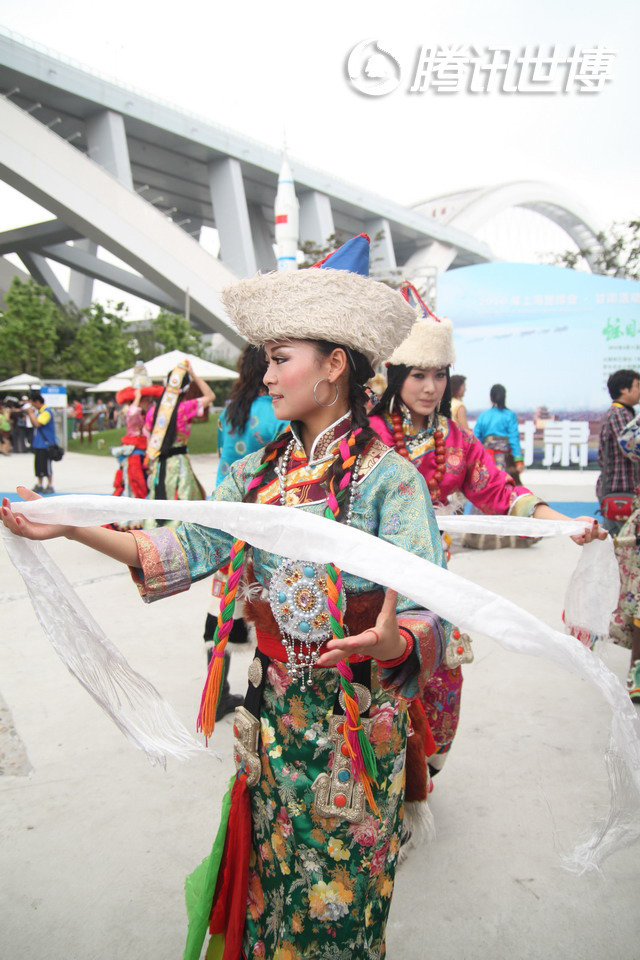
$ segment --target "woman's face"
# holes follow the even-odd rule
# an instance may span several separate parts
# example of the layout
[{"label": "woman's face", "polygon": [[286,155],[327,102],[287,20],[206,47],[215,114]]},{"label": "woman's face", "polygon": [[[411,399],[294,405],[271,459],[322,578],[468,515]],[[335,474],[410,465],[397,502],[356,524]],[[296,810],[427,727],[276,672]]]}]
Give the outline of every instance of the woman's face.
[{"label": "woman's face", "polygon": [[460,387],[457,393],[457,399],[462,399],[464,396],[466,392],[466,382],[463,382]]},{"label": "woman's face", "polygon": [[[313,390],[314,384],[329,374],[330,366],[329,361],[319,355],[313,344],[299,340],[289,340],[265,343],[265,353],[268,365],[263,381],[272,399],[275,416],[282,420],[304,420],[318,410],[318,403],[314,397]],[[328,403],[335,397],[335,387],[325,382],[319,385],[317,390],[318,400],[322,403]]]},{"label": "woman's face", "polygon": [[409,372],[401,388],[400,397],[412,413],[426,417],[432,414],[443,397],[446,388],[447,380],[446,367],[424,369],[413,367]]}]

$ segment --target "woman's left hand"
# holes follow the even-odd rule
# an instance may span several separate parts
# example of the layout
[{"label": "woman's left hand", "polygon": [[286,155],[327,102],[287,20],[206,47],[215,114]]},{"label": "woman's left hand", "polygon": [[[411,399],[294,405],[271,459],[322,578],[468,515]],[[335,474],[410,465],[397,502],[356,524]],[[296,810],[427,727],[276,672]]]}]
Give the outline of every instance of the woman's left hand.
[{"label": "woman's left hand", "polygon": [[581,546],[597,539],[602,540],[606,540],[608,536],[608,532],[599,525],[598,521],[591,517],[582,516],[575,519],[591,524],[582,534],[575,535],[571,537],[577,544]]},{"label": "woman's left hand", "polygon": [[340,661],[353,655],[368,656],[380,661],[393,660],[401,656],[406,649],[406,640],[399,631],[396,614],[397,592],[387,588],[383,605],[373,629],[366,630],[359,634],[341,639],[334,638],[327,643],[325,652],[318,658],[317,667],[333,667]]},{"label": "woman's left hand", "polygon": [[573,520],[581,521],[588,525],[587,529],[581,534],[572,535],[571,539],[580,546],[584,545],[596,539],[603,540],[607,539],[608,535],[607,531],[602,527],[598,523],[593,516],[582,516],[575,518],[567,516],[550,507],[545,503],[538,503],[535,507],[533,514],[533,518],[537,519],[558,520],[564,521]]}]

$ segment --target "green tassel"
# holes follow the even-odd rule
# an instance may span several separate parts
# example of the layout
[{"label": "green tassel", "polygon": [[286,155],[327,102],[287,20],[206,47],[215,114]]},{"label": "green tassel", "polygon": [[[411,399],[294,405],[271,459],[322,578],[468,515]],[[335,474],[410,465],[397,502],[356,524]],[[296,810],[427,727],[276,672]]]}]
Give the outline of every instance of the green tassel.
[{"label": "green tassel", "polygon": [[231,805],[231,793],[236,778],[235,773],[230,779],[228,789],[223,799],[220,825],[210,855],[185,879],[185,898],[188,920],[188,931],[183,960],[199,960],[209,924],[209,919],[220,865],[223,853]]}]

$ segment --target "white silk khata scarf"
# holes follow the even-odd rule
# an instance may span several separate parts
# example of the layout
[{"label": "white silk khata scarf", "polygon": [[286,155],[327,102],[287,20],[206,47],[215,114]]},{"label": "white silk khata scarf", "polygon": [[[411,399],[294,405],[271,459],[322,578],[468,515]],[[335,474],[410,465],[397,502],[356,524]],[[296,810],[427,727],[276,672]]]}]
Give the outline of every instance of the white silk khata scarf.
[{"label": "white silk khata scarf", "polygon": [[[594,684],[609,704],[612,712],[611,735],[605,755],[611,794],[610,808],[585,841],[563,860],[566,866],[579,872],[598,867],[609,854],[640,837],[640,720],[620,681],[599,658],[573,637],[560,633],[505,598],[389,543],[350,526],[332,523],[299,509],[270,505],[199,501],[148,501],[98,496],[67,496],[14,504],[14,508],[35,521],[89,526],[151,518],[175,519],[222,530],[262,550],[299,560],[321,563],[333,562],[348,573],[393,589],[467,631],[484,633],[509,651],[546,658]],[[2,527],[8,554],[24,579],[36,613],[51,642],[67,666],[127,736],[154,762],[164,762],[167,756],[185,757],[201,748],[153,686],[135,672],[97,624],[41,544],[15,536]],[[596,541],[584,547],[565,604],[565,619],[595,635],[606,636],[608,619],[617,601],[619,580],[611,540]],[[584,522],[474,516],[437,518],[442,528],[538,537],[576,534],[584,530]]]}]

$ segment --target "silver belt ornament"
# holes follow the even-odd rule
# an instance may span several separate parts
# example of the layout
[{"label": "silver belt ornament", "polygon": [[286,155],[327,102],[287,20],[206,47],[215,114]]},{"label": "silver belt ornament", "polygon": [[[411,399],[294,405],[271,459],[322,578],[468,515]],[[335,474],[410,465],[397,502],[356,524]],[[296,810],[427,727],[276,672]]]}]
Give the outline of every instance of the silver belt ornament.
[{"label": "silver belt ornament", "polygon": [[[307,676],[306,684],[313,686],[312,671],[319,657],[320,645],[332,637],[329,612],[326,581],[326,568],[318,564],[285,559],[271,578],[269,590],[269,602],[286,650],[289,672],[294,682],[301,682],[301,692],[306,691],[305,672]],[[346,609],[346,593],[342,588],[343,613]],[[295,648],[296,642],[300,646],[297,654]]]},{"label": "silver belt ornament", "polygon": [[[329,722],[329,738],[334,744],[333,766],[330,773],[322,773],[317,776],[312,786],[315,795],[314,808],[318,815],[326,818],[335,817],[354,823],[358,823],[364,820],[366,809],[366,799],[362,783],[353,778],[351,759],[345,739],[346,710],[343,690],[338,696],[345,715],[331,715]],[[368,739],[373,723],[372,719],[361,717],[371,706],[371,693],[366,686],[356,683],[354,687],[360,713],[360,722]]]}]

